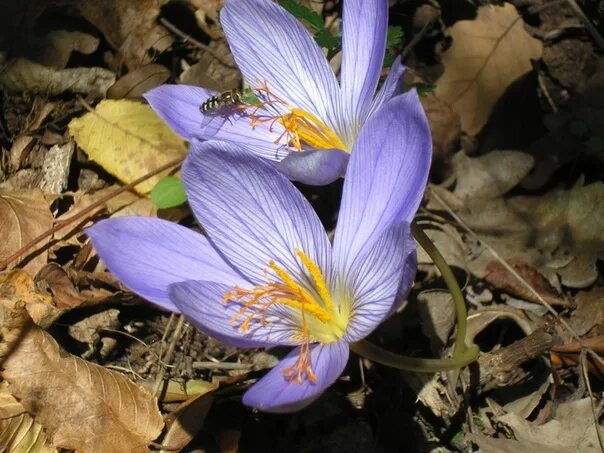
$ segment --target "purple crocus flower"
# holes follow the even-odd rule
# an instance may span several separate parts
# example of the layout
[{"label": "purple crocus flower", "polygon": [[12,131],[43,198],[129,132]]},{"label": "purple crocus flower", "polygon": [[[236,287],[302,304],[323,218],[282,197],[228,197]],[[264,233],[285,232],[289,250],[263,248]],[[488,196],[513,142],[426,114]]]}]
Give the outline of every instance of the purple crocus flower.
[{"label": "purple crocus flower", "polygon": [[356,140],[346,174],[340,211],[332,245],[316,213],[294,185],[270,163],[223,141],[194,142],[182,169],[183,179],[191,208],[206,231],[207,237],[162,219],[135,217],[103,220],[86,231],[111,272],[135,293],[164,308],[184,314],[197,329],[227,344],[243,347],[291,346],[294,350],[244,394],[243,403],[266,411],[281,412],[296,410],[315,400],[343,372],[349,353],[349,344],[365,337],[397,307],[397,301],[409,291],[415,272],[415,247],[408,228],[424,192],[431,156],[431,139],[424,112],[417,104],[415,92],[393,98],[371,118]]},{"label": "purple crocus flower", "polygon": [[[173,129],[187,140],[223,140],[235,144],[269,161],[278,162],[281,170],[291,179],[314,185],[323,185],[336,179],[344,173],[349,157],[359,133],[369,119],[388,99],[400,94],[403,67],[397,58],[380,90],[376,93],[385,54],[388,14],[388,0],[343,0],[342,61],[339,82],[320,48],[300,22],[272,0],[226,0],[220,16],[222,26],[234,58],[245,80],[259,98],[260,106],[250,105],[246,108],[224,108],[204,114],[199,110],[202,104],[218,93],[207,89],[182,85],[164,85],[150,91],[145,96],[152,107]],[[417,98],[409,108],[414,109]]]}]

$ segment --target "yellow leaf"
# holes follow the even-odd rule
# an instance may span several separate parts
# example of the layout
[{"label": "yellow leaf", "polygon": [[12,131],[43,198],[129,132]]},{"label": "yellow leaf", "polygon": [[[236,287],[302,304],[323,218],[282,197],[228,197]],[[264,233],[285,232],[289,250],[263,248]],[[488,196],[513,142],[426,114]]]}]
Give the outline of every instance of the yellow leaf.
[{"label": "yellow leaf", "polygon": [[437,82],[436,95],[450,105],[460,116],[463,130],[471,135],[477,134],[486,123],[495,104],[512,82],[518,79],[532,69],[530,60],[542,58],[542,42],[531,37],[523,28],[523,21],[512,4],[507,3],[502,6],[484,6],[479,8],[477,17],[473,20],[458,21],[450,30],[454,44],[441,56],[445,70],[442,76]]},{"label": "yellow leaf", "polygon": [[0,451],[5,451],[15,453],[56,453],[57,449],[49,444],[46,434],[43,430],[41,425],[34,420],[26,411],[24,407],[11,395],[7,382],[0,382]]},{"label": "yellow leaf", "polygon": [[[69,131],[77,143],[88,155],[90,159],[96,162],[106,170],[124,183],[129,183],[171,161],[186,154],[185,142],[158,117],[148,105],[128,100],[104,100],[96,106],[95,113],[90,112],[79,118],[72,120],[69,125]],[[136,186],[136,190],[142,194],[149,193],[158,180],[169,172],[155,176]]]}]

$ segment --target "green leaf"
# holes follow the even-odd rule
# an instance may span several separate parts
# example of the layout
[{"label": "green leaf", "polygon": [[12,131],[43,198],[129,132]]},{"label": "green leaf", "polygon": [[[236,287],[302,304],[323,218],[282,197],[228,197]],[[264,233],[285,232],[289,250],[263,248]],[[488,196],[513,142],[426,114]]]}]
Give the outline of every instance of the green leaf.
[{"label": "green leaf", "polygon": [[383,65],[385,67],[391,67],[394,62],[396,58],[396,56],[388,52],[385,55]]},{"label": "green leaf", "polygon": [[294,16],[299,19],[305,22],[316,32],[320,31],[324,29],[324,21],[323,17],[316,12],[298,3],[294,0],[280,0],[279,2],[283,8],[284,8]]},{"label": "green leaf", "polygon": [[420,83],[415,85],[416,88],[419,96],[426,96],[429,94],[433,93],[436,88],[436,84],[426,83]]},{"label": "green leaf", "polygon": [[322,29],[315,34],[314,38],[317,43],[320,47],[328,49],[330,54],[335,54],[340,50],[341,46],[341,37],[335,36],[327,29]]},{"label": "green leaf", "polygon": [[187,200],[183,185],[180,179],[174,176],[168,176],[161,179],[152,190],[150,196],[151,200],[158,208],[163,209],[174,207],[183,204]]},{"label": "green leaf", "polygon": [[389,48],[393,47],[401,43],[404,33],[402,27],[398,26],[389,26],[387,32],[387,43],[386,47]]},{"label": "green leaf", "polygon": [[324,20],[321,15],[305,6],[300,4],[295,0],[279,0],[279,3],[296,18],[305,23],[311,28],[314,34],[314,38],[319,46],[328,50],[328,55],[334,56],[341,48],[341,37],[333,35],[325,26]]}]

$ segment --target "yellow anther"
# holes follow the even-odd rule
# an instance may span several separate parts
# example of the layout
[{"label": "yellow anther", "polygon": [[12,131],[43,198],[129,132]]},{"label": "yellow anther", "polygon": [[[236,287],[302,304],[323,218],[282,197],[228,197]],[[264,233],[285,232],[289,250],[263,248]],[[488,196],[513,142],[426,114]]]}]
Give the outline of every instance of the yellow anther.
[{"label": "yellow anther", "polygon": [[317,149],[337,149],[346,150],[346,146],[336,134],[322,121],[313,114],[297,108],[293,108],[290,112],[280,117],[279,122],[283,125],[295,148],[301,151],[301,145],[300,140]]},{"label": "yellow anther", "polygon": [[330,293],[320,268],[300,249],[295,249],[296,254],[310,273],[319,295],[329,312],[333,310],[333,304]]},{"label": "yellow anther", "polygon": [[269,266],[279,277],[285,286],[290,290],[292,294],[297,295],[297,299],[282,299],[280,303],[291,307],[298,310],[304,310],[324,323],[330,320],[331,316],[330,312],[318,304],[314,297],[310,293],[310,292],[294,281],[290,275],[283,269],[277,265],[274,261],[270,261]]},{"label": "yellow anther", "polygon": [[[336,149],[349,151],[338,135],[320,119],[314,114],[290,105],[286,100],[281,98],[271,91],[266,81],[253,90],[260,100],[248,114],[250,118],[250,126],[254,128],[262,124],[269,124],[269,129],[272,133],[275,123],[279,123],[284,127],[284,131],[273,141],[277,146],[284,140],[288,148],[292,147],[299,152],[303,150],[302,142],[316,149]],[[281,113],[286,109],[288,113]]]}]

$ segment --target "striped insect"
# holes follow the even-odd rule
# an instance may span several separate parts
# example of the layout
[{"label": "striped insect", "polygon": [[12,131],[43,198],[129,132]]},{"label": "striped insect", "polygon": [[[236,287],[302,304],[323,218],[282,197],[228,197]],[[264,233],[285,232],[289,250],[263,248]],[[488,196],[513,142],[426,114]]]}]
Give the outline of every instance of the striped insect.
[{"label": "striped insect", "polygon": [[201,112],[204,113],[208,112],[212,110],[218,110],[226,106],[236,104],[241,102],[242,96],[242,91],[234,89],[220,93],[207,99],[200,107]]},{"label": "striped insect", "polygon": [[201,113],[206,113],[220,110],[226,107],[238,104],[241,105],[256,105],[259,101],[253,90],[249,88],[247,88],[240,90],[236,89],[225,91],[209,98],[201,104],[200,109]]}]

